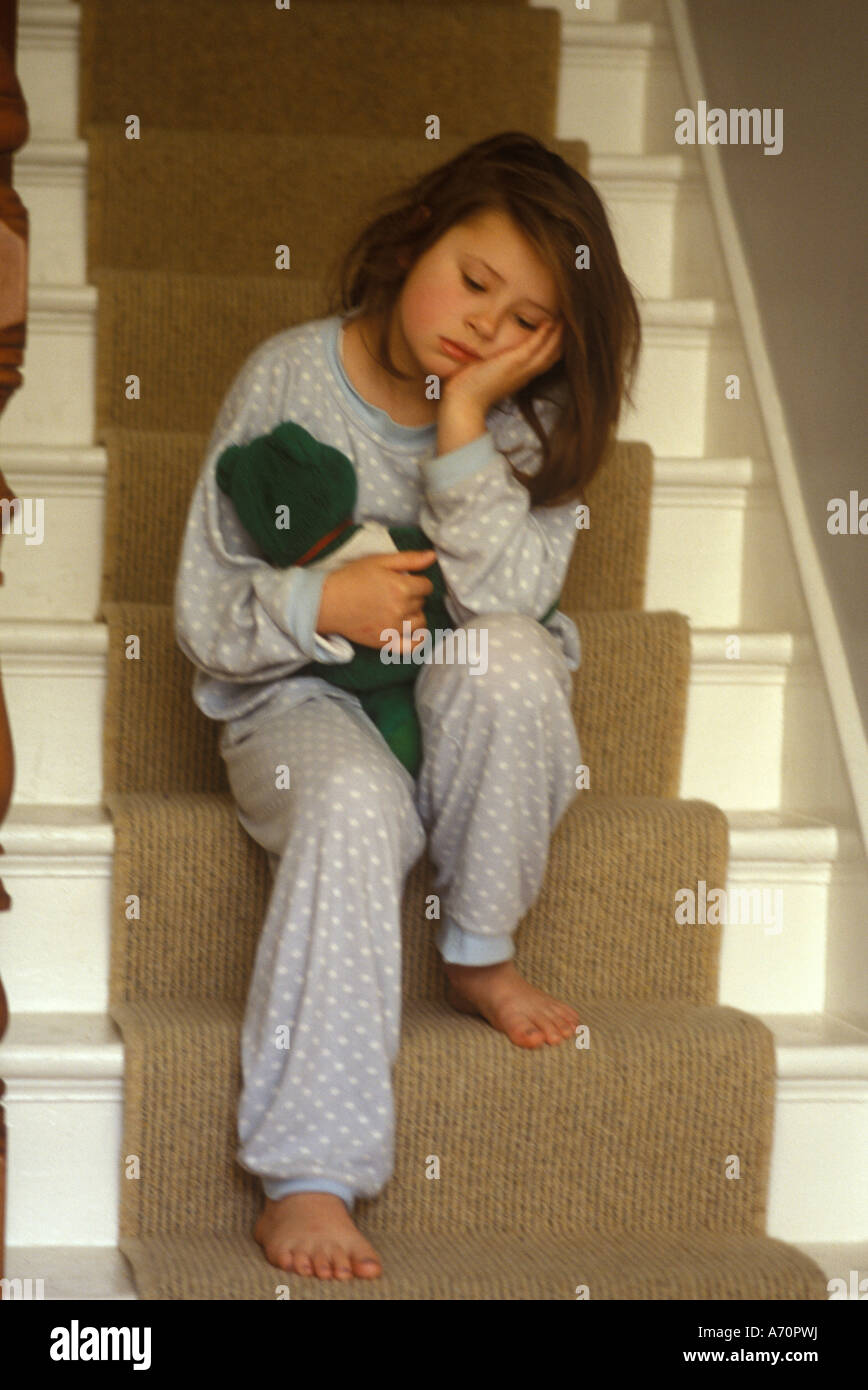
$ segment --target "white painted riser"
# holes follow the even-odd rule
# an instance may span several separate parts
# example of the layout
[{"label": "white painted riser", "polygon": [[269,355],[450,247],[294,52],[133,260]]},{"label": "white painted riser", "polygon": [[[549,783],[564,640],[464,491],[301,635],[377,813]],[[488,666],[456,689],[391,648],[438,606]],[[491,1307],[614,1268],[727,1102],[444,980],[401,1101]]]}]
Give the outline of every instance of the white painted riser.
[{"label": "white painted riser", "polygon": [[[744,635],[740,662],[694,658],[688,689],[687,721],[679,796],[705,798],[726,809],[811,809],[833,814],[845,814],[849,801],[841,793],[847,779],[829,720],[828,700],[816,666],[807,664],[784,667],[750,657],[752,645]],[[695,649],[713,640],[694,634]]]},{"label": "white painted riser", "polygon": [[[703,455],[765,454],[765,445],[744,353],[725,307],[709,301],[653,302],[643,307],[644,347],[635,390],[636,410],[627,405],[620,422],[619,438],[646,440],[657,455],[690,459]],[[94,437],[95,333],[96,287],[35,287],[31,290],[25,384],[11,399],[1,420],[3,445],[91,443]],[[741,399],[725,399],[726,378],[734,374],[741,380]]]},{"label": "white painted riser", "polygon": [[699,175],[701,166],[694,155],[674,154],[655,156],[591,155],[588,173],[604,204],[625,272],[640,300],[701,298],[728,299],[730,291],[708,204]]},{"label": "white painted riser", "polygon": [[[78,112],[78,42],[80,6],[67,0],[19,0],[16,59],[16,72],[28,107],[31,141],[46,138],[72,138],[77,134]],[[13,183],[17,188],[17,179],[13,176]]]},{"label": "white painted riser", "polygon": [[[730,293],[702,185],[697,156],[681,152],[667,156],[645,157],[592,155],[589,174],[607,210],[624,269],[638,295],[647,300],[703,298],[726,299]],[[27,144],[16,159],[16,188],[30,215],[29,279],[32,286],[79,285],[86,281],[85,238],[69,238],[69,226],[86,226],[86,187],[88,148],[86,142],[33,140]],[[292,245],[293,272],[300,278],[317,277],[316,263],[307,264],[304,242]]]},{"label": "white painted riser", "polygon": [[[726,809],[814,808],[839,813],[847,807],[836,781],[837,752],[823,716],[826,700],[809,660],[811,646],[793,642],[786,636],[742,636],[739,660],[726,660],[726,634],[694,633],[685,748],[680,795],[712,800]],[[102,736],[107,628],[103,623],[60,624],[8,622],[0,626],[0,658],[9,717],[18,751],[13,803],[96,804],[102,796]]]},{"label": "white painted riser", "polygon": [[[121,1145],[123,1050],[119,1034],[108,1016],[57,1016],[51,1021],[22,1017],[13,1020],[5,1050],[6,1106],[10,1153],[7,1238],[9,1245],[114,1244],[117,1236],[117,1211],[123,1175]],[[865,1066],[865,1050],[843,1025],[836,1029],[838,1045],[834,1079],[817,1082],[810,1074],[819,1050],[794,1043],[800,1027],[767,1017],[778,1041],[775,1130],[770,1187],[768,1230],[770,1235],[789,1241],[851,1241],[868,1238],[868,1147],[860,1120],[866,1097],[857,1069]],[[77,1054],[79,1073],[71,1077],[58,1058]],[[82,1035],[91,1041],[84,1047],[70,1043]]]},{"label": "white painted riser", "polygon": [[[807,631],[809,626],[790,542],[774,486],[766,485],[770,476],[758,465],[739,459],[665,460],[655,459],[644,607],[650,611],[682,610],[694,627],[755,631]],[[762,480],[758,486],[739,485],[742,474]]]},{"label": "white painted riser", "polygon": [[673,49],[667,44],[667,30],[642,24],[620,26],[616,42],[608,26],[600,22],[592,4],[593,17],[565,22],[563,63],[557,109],[557,130],[580,130],[593,148],[626,154],[655,154],[677,148],[674,143],[674,112],[684,104],[683,89]]},{"label": "white painted riser", "polygon": [[[686,611],[692,625],[700,628],[806,630],[808,624],[795,575],[794,561],[773,487],[750,485],[757,475],[767,482],[769,476],[746,459],[655,460],[645,602],[646,609]],[[4,450],[4,474],[20,501],[43,499],[44,535],[38,546],[26,538],[27,516],[22,517],[20,533],[11,532],[4,541],[3,566],[9,592],[16,594],[16,618],[88,621],[98,609],[104,523],[105,451],[101,448],[70,450],[21,446]],[[96,538],[93,547],[84,553],[71,539],[83,536]],[[756,573],[756,553],[762,556],[762,574]]]},{"label": "white painted riser", "polygon": [[8,1086],[5,1101],[9,1156],[7,1198],[7,1242],[31,1245],[65,1243],[88,1245],[116,1243],[123,1094],[122,1072],[115,1058],[124,1054],[120,1043],[111,1051],[112,1077],[27,1078],[16,1084],[21,1100],[13,1094],[13,1085]]},{"label": "white painted riser", "polygon": [[[825,1004],[824,956],[826,925],[868,898],[868,874],[858,858],[853,834],[817,820],[732,814],[727,891],[755,895],[756,910],[732,911],[723,933],[719,1002],[755,1012],[796,1013],[822,1010]],[[2,829],[4,880],[13,898],[13,911],[0,917],[0,968],[12,1012],[104,1011],[108,1000],[113,829],[107,812],[98,807],[68,809],[65,820],[61,807],[47,808],[14,807]],[[703,924],[678,925],[672,900],[673,931],[702,932]],[[679,885],[698,893],[696,882]]]}]

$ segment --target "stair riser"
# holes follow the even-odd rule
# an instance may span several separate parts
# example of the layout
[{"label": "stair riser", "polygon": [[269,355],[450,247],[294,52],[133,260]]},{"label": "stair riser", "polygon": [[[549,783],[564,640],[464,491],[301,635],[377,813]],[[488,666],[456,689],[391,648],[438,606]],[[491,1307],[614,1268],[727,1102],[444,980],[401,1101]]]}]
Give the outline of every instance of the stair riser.
[{"label": "stair riser", "polygon": [[[591,179],[607,209],[624,269],[641,296],[647,299],[686,298],[727,298],[729,291],[706,200],[697,180],[661,179],[595,174],[592,166]],[[29,279],[31,285],[81,284],[88,279],[83,254],[86,207],[87,147],[79,143],[65,151],[58,149],[52,163],[45,149],[25,147],[16,168],[16,189],[30,212]],[[293,269],[298,277],[316,278],[323,273],[323,247],[297,232],[291,247]],[[154,265],[154,255],[138,255],[128,246],[121,264],[144,270]],[[248,254],[238,273],[268,274],[274,269],[271,257],[260,265]],[[283,218],[275,220],[273,243],[278,244],[287,237]],[[196,262],[190,268],[200,272],[207,263],[201,248]],[[68,228],[81,225],[82,238],[70,238]],[[231,273],[232,266],[210,266],[215,273]],[[123,149],[124,158],[134,157],[129,149]]]},{"label": "stair riser", "polygon": [[[842,787],[834,781],[836,751],[826,722],[817,720],[825,699],[824,691],[807,679],[807,669],[772,665],[765,668],[739,662],[705,664],[694,661],[689,682],[685,757],[679,795],[710,800],[728,809],[772,809],[778,806],[832,806]],[[102,655],[58,656],[18,653],[11,644],[2,651],[4,693],[18,748],[29,750],[16,767],[14,803],[97,804],[102,796],[102,714],[105,696],[105,660]]]},{"label": "stair riser", "polygon": [[120,1184],[123,1179],[120,1158],[123,1116],[123,1080],[99,1080],[70,1078],[45,1081],[23,1079],[8,1081],[4,1099],[8,1135],[6,1244],[49,1245],[53,1244],[114,1245],[117,1239]]},{"label": "stair riser", "polygon": [[[4,470],[7,481],[23,505],[29,500],[35,520],[38,516],[37,503],[42,502],[43,534],[40,543],[31,543],[24,530],[29,521],[23,509],[20,534],[13,530],[4,538],[3,553],[4,584],[16,595],[16,619],[25,621],[56,620],[91,621],[98,608],[105,508],[103,471],[60,480],[44,473],[16,468],[11,456]],[[70,536],[95,538],[92,545],[79,549],[70,545]]]},{"label": "stair riser", "polygon": [[[646,439],[658,456],[694,458],[709,452],[721,454],[753,454],[764,452],[763,439],[743,353],[730,328],[665,328],[648,325],[636,387],[636,410],[626,404],[618,433],[620,439]],[[25,385],[12,397],[3,417],[6,445],[88,443],[94,439],[94,391],[95,333],[91,314],[84,308],[39,312],[39,292],[32,295],[32,316],[29,321]],[[160,408],[161,385],[153,382],[154,396],[149,400],[147,380],[141,383],[142,397],[139,402],[124,402],[122,377],[118,383],[118,423],[144,428],[196,428],[195,422],[166,422]],[[733,372],[740,376],[742,397],[738,402],[724,399],[725,377]],[[83,306],[98,293],[94,287],[81,296]],[[136,362],[129,362],[122,375],[136,374]]]},{"label": "stair riser", "polygon": [[705,798],[728,810],[809,809],[834,815],[846,813],[847,780],[830,717],[828,698],[814,665],[776,666],[750,665],[735,660],[727,663],[693,664],[689,689],[684,755],[679,795],[685,798]]},{"label": "stair riser", "polygon": [[[537,6],[532,0],[532,7],[560,8],[565,20],[559,124],[586,131],[586,137],[601,150],[630,153],[645,149],[637,135],[646,127],[649,98],[663,113],[663,122],[653,122],[652,131],[665,126],[669,112],[684,104],[673,50],[655,51],[587,46],[575,21],[579,18],[592,18],[595,23],[615,23],[621,18],[622,0],[595,0],[581,13],[573,0],[546,0]],[[32,138],[43,135],[69,137],[76,133],[78,106],[78,5],[55,6],[61,17],[48,26],[39,18],[39,8],[22,0],[19,15],[17,74],[29,104]],[[665,9],[650,0],[640,9],[635,3],[630,6],[629,19],[665,23]],[[602,102],[596,79],[603,62],[608,82]],[[619,99],[612,100],[613,85]]]},{"label": "stair riser", "polygon": [[[53,5],[52,24],[45,25],[45,6],[22,0],[19,6],[16,63],[16,73],[27,102],[32,141],[39,138],[72,138],[76,136],[78,117],[78,52],[79,4]],[[14,185],[21,190],[17,177]]]},{"label": "stair riser", "polygon": [[[646,609],[685,611],[694,628],[804,631],[808,628],[791,549],[774,491],[770,488],[666,488],[658,485],[653,489],[645,603]],[[762,556],[762,582],[755,582],[756,556]]]},{"label": "stair riser", "polygon": [[[848,921],[868,898],[866,875],[845,863],[731,860],[726,883],[734,905],[750,901],[749,922],[732,921],[723,927],[721,952],[719,1003],[758,1013],[808,1013],[825,1008],[824,946],[826,921]],[[0,967],[12,1013],[55,1011],[98,1012],[107,1008],[112,859],[107,853],[52,858],[17,853],[9,831],[4,834],[3,877],[15,905],[0,933]],[[777,922],[762,922],[765,909],[770,918],[781,905]],[[699,924],[680,930],[703,931]],[[681,885],[699,891],[697,882]],[[855,1011],[865,1001],[853,999]]]},{"label": "stair riser", "polygon": [[[655,455],[686,458],[709,454],[757,454],[765,452],[765,442],[747,362],[738,337],[731,329],[717,328],[672,329],[652,328],[646,332],[635,390],[636,409],[627,404],[621,418],[618,432],[620,438],[641,438],[649,443]],[[725,399],[727,378],[738,376],[741,395],[739,400]]]},{"label": "stair riser", "polygon": [[[79,286],[87,282],[86,241],[86,164],[72,156],[49,163],[43,156],[37,162],[27,145],[16,163],[16,190],[29,213],[28,268],[28,286],[57,285]],[[70,228],[82,227],[81,235],[70,235]]]},{"label": "stair riser", "polygon": [[[791,550],[771,488],[655,485],[653,492],[645,609],[686,611],[694,628],[803,630],[807,625],[799,598]],[[3,566],[7,585],[17,594],[17,619],[90,621],[99,603],[101,549],[98,545],[83,553],[70,550],[69,535],[103,536],[105,463],[88,467],[84,460],[78,474],[51,475],[11,449],[6,452],[5,476],[20,499],[42,499],[46,530],[38,547],[12,531],[3,546]],[[754,552],[763,555],[765,580],[761,585],[746,579]]]},{"label": "stair riser", "polygon": [[22,387],[13,394],[3,415],[5,444],[27,443],[44,444],[91,443],[94,437],[95,348],[96,344],[93,309],[83,306],[96,303],[96,289],[75,292],[83,307],[41,309],[39,289],[30,288],[26,356]]},{"label": "stair riser", "polygon": [[[534,1056],[512,1047],[480,1020],[452,1020],[439,1009],[421,1004],[407,1012],[394,1074],[394,1183],[360,1212],[372,1231],[440,1231],[505,1225],[528,1231],[544,1218],[549,1229],[634,1230],[677,1229],[685,1205],[701,1228],[749,1233],[765,1184],[765,1147],[772,1132],[774,1055],[771,1037],[757,1020],[724,1011],[656,1005],[646,1009],[596,1003],[585,1007],[591,1046],[549,1048]],[[236,1173],[240,1019],[213,1007],[196,1010],[194,1053],[184,1039],[188,1025],[175,1010],[139,1013],[134,1005],[124,1021],[128,1034],[126,1094],[133,1097],[122,1144],[148,1167],[149,1182],[128,1191],[124,1217],[131,1225],[160,1228],[179,1219],[193,1229],[240,1229],[256,1211],[259,1196],[255,1179]],[[387,1110],[361,1117],[355,1106],[341,1114],[329,1088],[320,1093],[322,1116],[361,1154],[375,1151],[389,1121]],[[742,1182],[727,1182],[724,1171],[729,1153],[739,1155]],[[442,1182],[425,1182],[426,1165],[435,1154],[442,1166]],[[680,1064],[674,1093],[672,1051],[690,1056],[689,1065]],[[187,1123],[194,1103],[197,1125]]]},{"label": "stair riser", "polygon": [[8,851],[3,857],[3,881],[13,900],[13,910],[0,918],[0,970],[12,1014],[32,1012],[103,1012],[107,1009],[110,942],[112,857],[108,854],[47,855],[14,853],[8,833],[0,832],[0,841]]},{"label": "stair riser", "polygon": [[609,178],[595,173],[592,158],[589,176],[605,205],[624,271],[644,299],[691,298],[727,299],[730,292],[707,201],[699,183],[692,182],[686,187],[674,179],[645,184],[637,180]]},{"label": "stair riser", "polygon": [[[646,46],[626,47],[584,43],[579,25],[574,22],[565,26],[557,121],[557,132],[577,130],[597,153],[637,154],[681,152],[674,140],[675,111],[685,104],[681,80],[673,49],[650,49]],[[596,22],[603,18],[595,0],[587,14]],[[573,8],[571,18],[575,22],[577,12]]]},{"label": "stair riser", "polygon": [[[7,1245],[115,1245],[120,1186],[124,1179],[121,1152],[122,1120],[121,1081],[105,1083],[105,1095],[95,1097],[93,1083],[53,1082],[48,1093],[37,1094],[34,1082],[9,1081],[5,1101],[9,1139]],[[767,1232],[784,1241],[851,1241],[868,1239],[868,1146],[865,1141],[868,1091],[864,1084],[777,1082],[774,1131]],[[88,1095],[87,1100],[66,1100],[69,1095]]]}]

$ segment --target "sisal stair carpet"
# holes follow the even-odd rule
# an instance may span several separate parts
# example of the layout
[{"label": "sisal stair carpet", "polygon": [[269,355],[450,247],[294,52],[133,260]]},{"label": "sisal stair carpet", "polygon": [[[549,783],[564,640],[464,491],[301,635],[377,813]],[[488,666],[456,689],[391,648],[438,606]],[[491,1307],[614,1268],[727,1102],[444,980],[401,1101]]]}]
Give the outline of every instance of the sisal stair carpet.
[{"label": "sisal stair carpet", "polygon": [[[704,878],[709,888],[726,884],[727,820],[716,806],[677,800],[689,663],[689,628],[681,614],[642,612],[653,459],[647,445],[622,441],[590,492],[594,527],[580,534],[562,603],[578,620],[585,658],[574,678],[574,713],[594,787],[579,794],[554,835],[543,890],[517,932],[517,966],[530,980],[571,1000],[588,1026],[591,1045],[520,1050],[482,1020],[451,1011],[423,905],[434,876],[426,853],[407,877],[402,919],[404,1014],[396,1072],[396,1171],[379,1198],[358,1203],[355,1217],[384,1260],[379,1280],[319,1281],[269,1266],[251,1231],[261,1205],[259,1181],[235,1163],[240,1027],[250,969],[270,887],[267,855],[240,828],[217,747],[218,727],[200,715],[189,697],[193,671],[173,640],[172,593],[186,511],[218,405],[244,357],[272,332],[335,311],[327,286],[341,248],[381,194],[488,134],[518,128],[539,136],[586,173],[587,147],[553,139],[561,17],[511,0],[480,4],[298,0],[281,12],[268,0],[82,1],[80,135],[90,143],[88,280],[99,287],[97,437],[109,454],[101,611],[110,635],[104,745],[105,797],[115,830],[110,999],[126,1053],[123,1153],[140,1156],[141,1177],[122,1182],[120,1242],[142,1299],[271,1300],[287,1284],[293,1299],[573,1299],[582,1285],[592,1299],[825,1299],[825,1275],[800,1252],[764,1234],[774,1098],[774,1041],[759,1019],[716,1003],[720,928],[685,929],[674,922],[675,892]],[[292,241],[292,273],[273,270],[274,245]],[[140,401],[126,400],[123,379],[133,370],[144,383]],[[125,660],[124,638],[138,633],[143,659]],[[431,111],[443,122],[440,141],[423,138]],[[440,1156],[441,1180],[425,1180],[426,1155]],[[141,920],[126,920],[127,894],[140,896]],[[124,136],[131,112],[141,120],[140,139]],[[739,1156],[740,1179],[726,1178],[729,1155]]]}]

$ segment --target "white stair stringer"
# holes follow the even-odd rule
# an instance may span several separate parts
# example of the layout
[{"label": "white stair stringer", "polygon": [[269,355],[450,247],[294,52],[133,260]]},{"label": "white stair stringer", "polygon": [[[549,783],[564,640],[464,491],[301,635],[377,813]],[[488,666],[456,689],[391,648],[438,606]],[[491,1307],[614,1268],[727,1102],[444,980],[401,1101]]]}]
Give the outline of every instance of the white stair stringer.
[{"label": "white stair stringer", "polygon": [[[564,15],[558,137],[589,140],[591,177],[605,204],[640,305],[645,342],[635,410],[622,417],[620,437],[648,440],[656,455],[646,607],[685,611],[694,629],[682,795],[702,796],[725,807],[730,824],[729,891],[782,890],[781,932],[732,923],[724,929],[720,1000],[761,1015],[775,1034],[778,1077],[768,1232],[811,1252],[831,1278],[868,1273],[868,1205],[865,1188],[868,1093],[868,1018],[857,985],[866,960],[853,958],[868,895],[868,872],[847,777],[839,752],[779,492],[707,190],[707,170],[672,141],[674,109],[687,103],[665,0],[595,0],[583,13],[572,0],[530,0]],[[46,499],[46,535],[40,547],[6,536],[0,655],[16,749],[15,801],[0,834],[13,911],[0,915],[0,968],[9,991],[13,1019],[0,1052],[11,1138],[6,1275],[44,1280],[46,1298],[135,1299],[129,1270],[116,1248],[123,1079],[123,1044],[106,1008],[113,827],[101,800],[101,741],[106,629],[94,621],[101,565],[105,453],[93,441],[96,288],[84,284],[87,145],[77,137],[77,3],[20,0],[18,70],[30,111],[31,140],[14,160],[13,179],[31,213],[30,324],[23,385],[0,420],[0,460],[17,495]],[[725,400],[722,382],[738,373],[742,399]],[[748,759],[742,747],[746,727],[753,735]]]}]

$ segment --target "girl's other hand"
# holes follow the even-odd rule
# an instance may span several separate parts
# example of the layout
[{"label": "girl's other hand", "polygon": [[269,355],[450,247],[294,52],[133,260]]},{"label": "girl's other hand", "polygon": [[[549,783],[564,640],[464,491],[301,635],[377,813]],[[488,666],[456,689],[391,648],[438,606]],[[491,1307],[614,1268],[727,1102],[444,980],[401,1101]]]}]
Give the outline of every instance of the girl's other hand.
[{"label": "girl's other hand", "polygon": [[504,350],[488,358],[464,364],[443,383],[440,407],[459,408],[485,416],[494,404],[518,390],[532,379],[548,370],[561,357],[563,340],[563,320],[547,319],[517,347]]},{"label": "girl's other hand", "polygon": [[410,652],[423,639],[404,641],[401,624],[407,619],[412,623],[411,632],[427,627],[421,601],[434,590],[432,582],[424,577],[406,572],[428,568],[437,560],[436,552],[432,549],[424,551],[404,551],[366,556],[348,563],[326,575],[315,629],[318,633],[342,635],[361,645],[381,648],[388,639],[379,635],[385,629],[395,629],[401,637],[400,652]]}]

